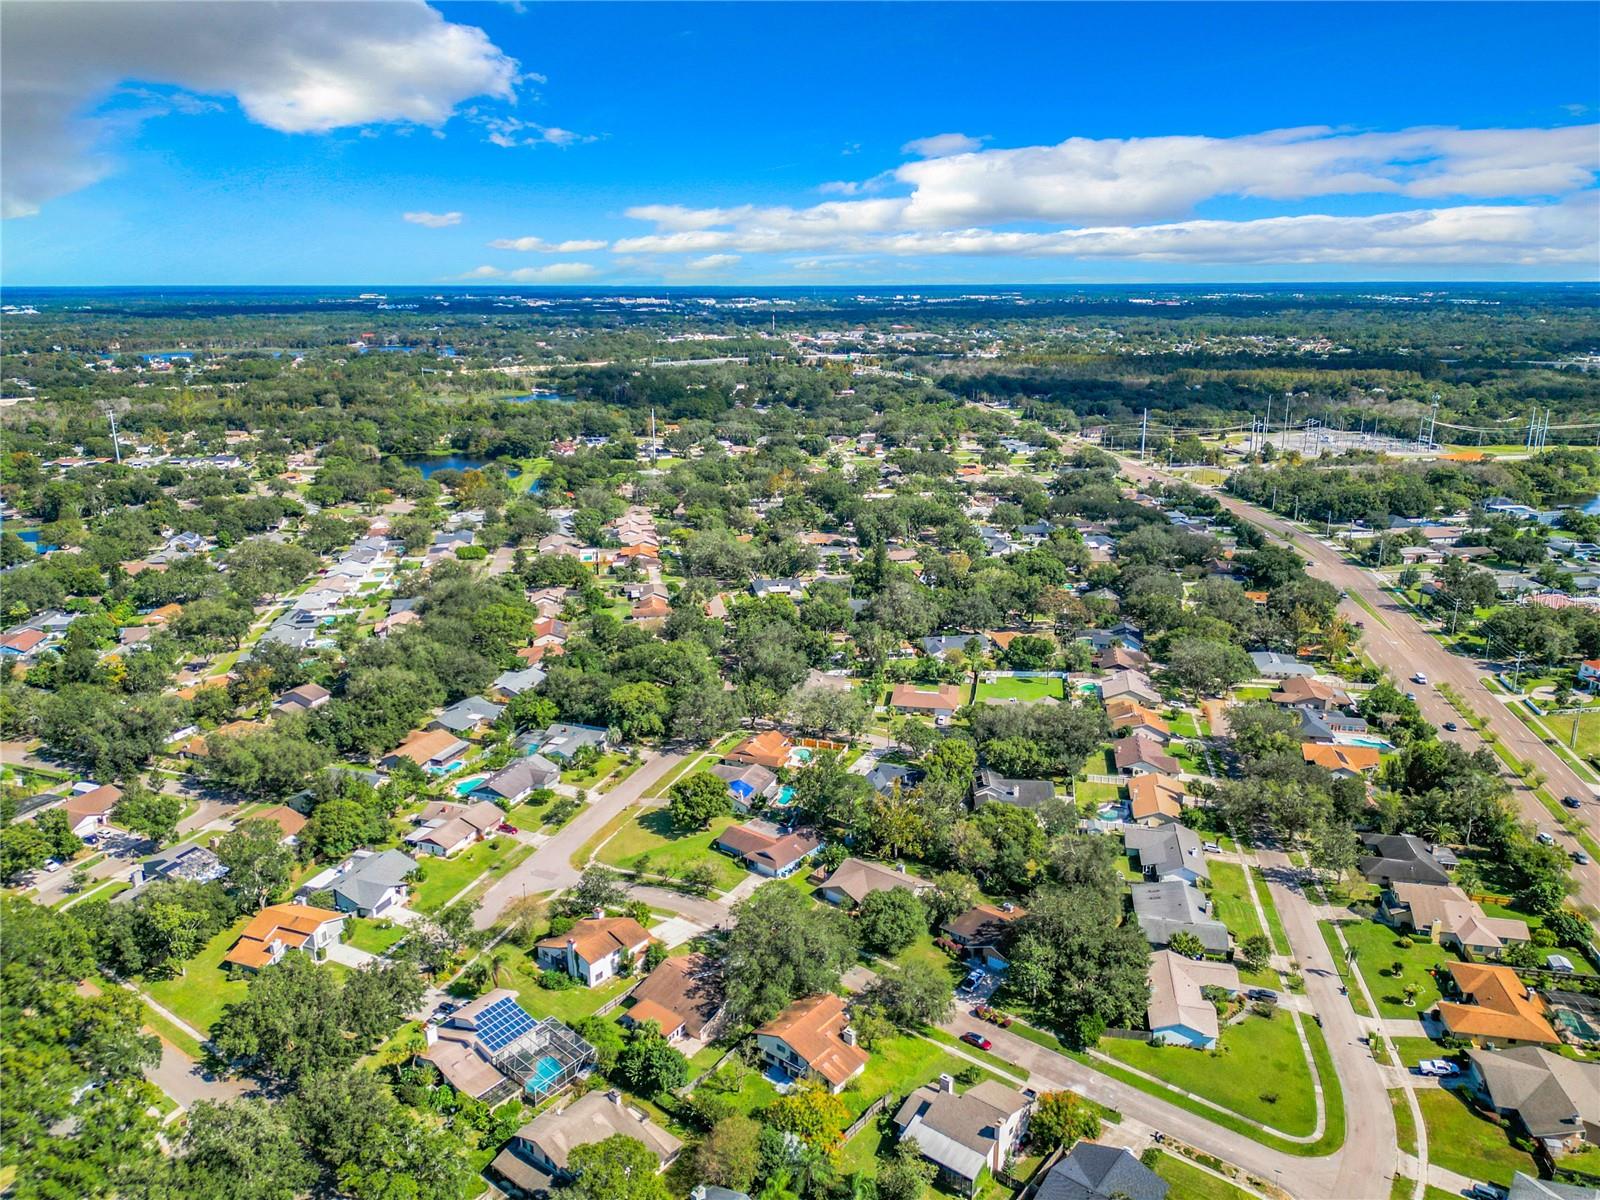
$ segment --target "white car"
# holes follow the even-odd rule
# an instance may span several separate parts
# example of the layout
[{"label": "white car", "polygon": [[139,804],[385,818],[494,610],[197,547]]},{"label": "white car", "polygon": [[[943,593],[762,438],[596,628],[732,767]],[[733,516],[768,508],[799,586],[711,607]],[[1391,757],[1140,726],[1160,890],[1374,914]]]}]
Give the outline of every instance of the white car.
[{"label": "white car", "polygon": [[1444,1059],[1429,1059],[1420,1061],[1416,1069],[1419,1075],[1434,1077],[1448,1077],[1459,1073],[1460,1068],[1454,1063]]},{"label": "white car", "polygon": [[1536,839],[1540,844],[1547,845],[1553,845],[1555,840],[1554,836],[1548,831],[1541,830],[1536,835]]},{"label": "white car", "polygon": [[43,863],[43,870],[47,873],[54,873],[58,871],[63,867],[63,862],[53,858]]},{"label": "white car", "polygon": [[1412,676],[1412,681],[1419,685],[1427,685],[1428,681],[1426,674],[1421,672],[1417,672]]}]

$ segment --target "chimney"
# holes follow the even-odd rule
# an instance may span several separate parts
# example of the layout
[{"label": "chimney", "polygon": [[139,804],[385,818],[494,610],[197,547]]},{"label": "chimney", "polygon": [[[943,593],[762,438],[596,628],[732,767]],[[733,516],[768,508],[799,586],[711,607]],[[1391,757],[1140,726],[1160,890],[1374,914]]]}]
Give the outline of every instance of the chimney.
[{"label": "chimney", "polygon": [[944,1093],[955,1094],[955,1081],[953,1076],[948,1073],[941,1073],[938,1078],[939,1090]]},{"label": "chimney", "polygon": [[430,1022],[425,1022],[423,1028],[426,1046],[431,1046],[435,1044],[438,1039],[438,1032],[436,1027]]},{"label": "chimney", "polygon": [[619,1090],[615,1089],[609,1089],[606,1094],[608,1100],[618,1107],[622,1107],[622,1096]]},{"label": "chimney", "polygon": [[847,1026],[840,1032],[841,1041],[845,1044],[851,1046],[856,1046],[858,1041],[856,1032],[852,1026]]},{"label": "chimney", "polygon": [[598,920],[603,919],[605,915],[604,910],[600,907],[596,906],[592,911],[592,915],[593,919]]}]

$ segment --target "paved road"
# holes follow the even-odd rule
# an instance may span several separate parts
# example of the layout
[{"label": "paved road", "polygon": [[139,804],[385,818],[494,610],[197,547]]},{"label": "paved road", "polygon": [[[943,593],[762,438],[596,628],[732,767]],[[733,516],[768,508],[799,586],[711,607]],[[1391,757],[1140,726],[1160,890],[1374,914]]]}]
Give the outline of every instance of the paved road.
[{"label": "paved road", "polygon": [[255,1091],[253,1081],[223,1079],[206,1072],[201,1065],[167,1040],[161,1038],[161,1062],[146,1072],[146,1077],[186,1111],[200,1100],[224,1102]]},{"label": "paved road", "polygon": [[641,767],[614,789],[592,800],[585,809],[538,847],[530,857],[507,873],[488,889],[475,916],[475,925],[481,929],[492,926],[506,906],[522,895],[556,891],[574,885],[581,874],[571,863],[572,855],[623,810],[638,801],[654,784],[682,761],[687,755],[675,753],[661,753],[648,758]]},{"label": "paved road", "polygon": [[[1434,689],[1440,681],[1449,683],[1498,735],[1501,743],[1522,761],[1531,761],[1546,774],[1549,789],[1556,795],[1574,795],[1585,801],[1578,814],[1593,833],[1600,837],[1600,801],[1595,787],[1578,775],[1482,685],[1489,672],[1473,660],[1451,653],[1424,629],[1408,609],[1385,593],[1367,570],[1344,561],[1343,553],[1265,510],[1218,492],[1216,496],[1225,508],[1288,541],[1311,560],[1310,573],[1351,593],[1340,609],[1349,619],[1367,624],[1363,644],[1376,661],[1387,666],[1403,681],[1419,670],[1428,675],[1430,686],[1412,685],[1424,716],[1437,727],[1454,720],[1464,728],[1444,735],[1471,750],[1486,746]],[[1516,803],[1529,821],[1556,834],[1559,844],[1570,852],[1578,849],[1577,841],[1558,827],[1533,791],[1519,785],[1514,788]],[[1600,909],[1600,861],[1585,867],[1572,866],[1580,901]],[[1135,480],[1177,481],[1173,475],[1124,459],[1124,471]],[[1383,616],[1376,622],[1353,598],[1358,595]]]}]

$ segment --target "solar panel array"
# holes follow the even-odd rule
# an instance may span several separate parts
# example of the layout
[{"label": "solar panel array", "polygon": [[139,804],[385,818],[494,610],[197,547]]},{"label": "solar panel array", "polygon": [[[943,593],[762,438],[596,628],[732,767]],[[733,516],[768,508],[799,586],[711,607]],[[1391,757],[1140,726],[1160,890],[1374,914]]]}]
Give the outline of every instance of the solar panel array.
[{"label": "solar panel array", "polygon": [[514,999],[507,997],[495,1002],[480,1013],[477,1019],[477,1034],[480,1041],[491,1053],[497,1052],[536,1027],[536,1021],[518,1005]]}]

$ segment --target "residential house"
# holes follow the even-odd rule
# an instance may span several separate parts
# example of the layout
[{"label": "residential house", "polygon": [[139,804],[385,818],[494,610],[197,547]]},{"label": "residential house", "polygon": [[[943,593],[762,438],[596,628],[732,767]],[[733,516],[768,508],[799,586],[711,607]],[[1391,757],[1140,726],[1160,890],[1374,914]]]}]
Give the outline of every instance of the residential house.
[{"label": "residential house", "polygon": [[712,843],[712,848],[741,860],[748,869],[766,877],[784,877],[792,874],[822,848],[823,841],[816,831],[809,829],[785,830],[769,823],[757,821],[744,825],[731,825]]},{"label": "residential house", "polygon": [[1141,651],[1131,649],[1120,645],[1112,645],[1101,651],[1093,660],[1094,666],[1101,670],[1112,672],[1131,670],[1143,670],[1149,666],[1150,658]]},{"label": "residential house", "polygon": [[293,846],[297,844],[299,835],[307,822],[307,818],[295,809],[284,804],[253,815],[248,820],[269,821],[276,825],[280,831],[279,843]]},{"label": "residential house", "polygon": [[[1310,707],[1301,707],[1288,710],[1298,716],[1301,724],[1296,734],[1303,743],[1330,745],[1340,743],[1341,739],[1365,736],[1368,732],[1368,724],[1364,718],[1353,716],[1336,709],[1322,712]],[[1360,746],[1354,748],[1369,749],[1374,747]],[[1348,765],[1342,764],[1340,769],[1348,769]]]},{"label": "residential house", "polygon": [[854,1029],[850,1025],[843,999],[836,994],[828,993],[797,1000],[756,1031],[758,1050],[764,1063],[795,1078],[812,1078],[836,1093],[865,1069],[869,1057],[858,1043]]},{"label": "residential house", "polygon": [[493,1104],[520,1090],[535,1105],[556,1093],[594,1064],[595,1048],[552,1017],[537,1021],[520,1006],[513,990],[498,987],[454,1010],[440,1024],[428,1023],[422,1027],[428,1045],[421,1058],[431,1063],[457,1092]]},{"label": "residential house", "polygon": [[1495,1051],[1468,1050],[1468,1080],[1497,1112],[1508,1118],[1528,1136],[1542,1142],[1553,1154],[1578,1149],[1582,1146],[1600,1144],[1600,1063],[1575,1061],[1534,1045]]},{"label": "residential house", "polygon": [[272,705],[274,712],[308,712],[322,707],[331,700],[331,692],[315,683],[307,683],[284,692]]},{"label": "residential house", "polygon": [[1466,1039],[1479,1046],[1512,1046],[1529,1043],[1554,1044],[1559,1040],[1548,1020],[1544,1003],[1537,994],[1527,987],[1513,969],[1499,965],[1451,962],[1446,965],[1459,999],[1438,1001],[1437,1014],[1450,1035]]},{"label": "residential house", "polygon": [[380,760],[379,766],[391,770],[402,759],[408,759],[425,770],[435,773],[440,773],[459,763],[461,758],[471,747],[446,729],[415,730],[394,750]]},{"label": "residential house", "polygon": [[327,869],[304,881],[296,891],[295,898],[301,902],[321,891],[331,891],[337,910],[365,917],[378,917],[405,903],[408,895],[407,879],[419,868],[417,861],[397,850],[374,851],[358,850],[340,865]]},{"label": "residential house", "polygon": [[324,961],[330,946],[339,942],[347,917],[345,913],[293,903],[272,905],[262,909],[247,923],[235,944],[224,958],[225,963],[252,972],[276,963],[291,949],[308,954],[314,961]]},{"label": "residential house", "polygon": [[0,654],[25,661],[30,660],[42,651],[48,636],[43,630],[23,627],[7,632],[0,640]]},{"label": "residential house", "polygon": [[789,737],[777,730],[769,730],[746,738],[725,755],[724,761],[740,765],[758,765],[774,771],[787,765],[796,745]]},{"label": "residential house", "polygon": [[490,690],[496,694],[508,698],[514,697],[537,687],[546,677],[546,671],[533,665],[521,669],[504,671],[491,682]]},{"label": "residential house", "polygon": [[542,969],[563,971],[586,986],[593,987],[617,975],[624,961],[639,961],[653,939],[648,931],[636,921],[628,917],[610,918],[598,916],[579,920],[564,934],[551,935],[535,944],[536,964]]},{"label": "residential house", "polygon": [[1170,1185],[1125,1148],[1080,1141],[1049,1170],[1036,1192],[1034,1200],[1165,1200]]},{"label": "residential house", "polygon": [[960,948],[966,957],[978,961],[991,970],[1000,971],[1010,964],[1003,951],[1016,922],[1026,916],[1026,909],[1007,902],[1000,905],[979,904],[948,920],[940,929],[941,935]]},{"label": "residential house", "polygon": [[1120,699],[1129,700],[1144,706],[1155,706],[1161,704],[1161,697],[1146,674],[1139,670],[1128,669],[1116,671],[1098,683],[1101,699],[1107,703]]},{"label": "residential house", "polygon": [[1115,734],[1133,733],[1147,737],[1166,746],[1172,739],[1171,728],[1159,714],[1125,695],[1104,702],[1110,727]]},{"label": "residential house", "polygon": [[1128,855],[1136,859],[1146,879],[1156,881],[1175,879],[1190,883],[1209,878],[1209,868],[1204,856],[1200,836],[1192,829],[1179,823],[1151,826],[1123,825],[1124,846]]},{"label": "residential house", "polygon": [[1177,759],[1165,753],[1158,741],[1143,734],[1134,734],[1119,740],[1115,743],[1113,753],[1114,761],[1119,773],[1130,776],[1152,773],[1157,773],[1170,777],[1178,777],[1183,769]]},{"label": "residential house", "polygon": [[1380,887],[1389,888],[1398,882],[1445,884],[1450,882],[1448,867],[1455,862],[1452,854],[1447,860],[1441,857],[1442,847],[1432,847],[1412,834],[1363,834],[1360,839],[1370,852],[1359,860],[1358,869],[1364,878]]},{"label": "residential house", "polygon": [[560,769],[549,760],[536,753],[518,759],[483,779],[469,794],[472,799],[513,806],[524,802],[533,791],[543,788],[553,788],[560,778]]},{"label": "residential house", "polygon": [[68,796],[63,806],[72,832],[80,838],[86,838],[110,826],[110,815],[122,797],[121,789],[107,783]]},{"label": "residential house", "polygon": [[1600,658],[1580,661],[1577,674],[1578,682],[1592,692],[1600,686]]},{"label": "residential house", "polygon": [[604,754],[609,745],[607,731],[598,727],[561,723],[555,723],[533,736],[532,743],[543,756],[554,761],[569,761],[585,746],[591,746],[599,753]]},{"label": "residential house", "polygon": [[1270,699],[1277,704],[1299,708],[1310,708],[1322,714],[1348,706],[1350,702],[1348,694],[1342,689],[1308,676],[1293,676],[1285,679],[1279,689],[1271,694]]},{"label": "residential house", "polygon": [[1596,1189],[1590,1186],[1538,1179],[1521,1171],[1513,1172],[1511,1184],[1506,1200],[1595,1200]]},{"label": "residential house", "polygon": [[852,857],[844,860],[828,877],[818,890],[819,896],[830,904],[852,907],[859,905],[870,893],[901,887],[919,895],[933,887],[928,881],[906,872],[903,867],[893,867]]},{"label": "residential house", "polygon": [[722,762],[709,767],[710,772],[727,783],[737,812],[748,812],[759,800],[770,799],[779,795],[781,786],[775,773],[763,765]]},{"label": "residential house", "polygon": [[1251,651],[1250,656],[1259,678],[1284,679],[1313,676],[1316,672],[1313,666],[1286,655],[1271,651]]},{"label": "residential house", "polygon": [[811,668],[802,684],[807,688],[820,688],[841,692],[852,692],[858,687],[859,681],[847,674],[825,672]]},{"label": "residential house", "polygon": [[506,706],[476,696],[465,698],[446,708],[433,719],[432,726],[459,736],[464,735],[470,736],[498,719]]},{"label": "residential house", "polygon": [[1307,742],[1301,745],[1304,762],[1325,768],[1337,778],[1359,778],[1378,767],[1381,761],[1380,753],[1375,747]]},{"label": "residential house", "polygon": [[982,652],[990,652],[994,647],[994,642],[983,633],[954,633],[928,636],[921,639],[920,644],[923,653],[930,657],[945,657],[957,652],[965,652],[973,643]]},{"label": "residential house", "polygon": [[1385,918],[1401,929],[1411,931],[1448,948],[1464,951],[1472,958],[1499,958],[1506,947],[1530,942],[1530,932],[1526,923],[1518,919],[1488,917],[1464,891],[1452,885],[1397,881],[1383,893],[1383,911]]},{"label": "residential house", "polygon": [[213,851],[204,846],[190,845],[169,849],[153,855],[134,866],[130,878],[134,887],[113,897],[113,902],[130,900],[149,883],[166,880],[208,883],[224,878],[228,873],[228,869]]},{"label": "residential house", "polygon": [[965,1196],[974,1194],[986,1169],[992,1175],[1001,1172],[1022,1144],[1033,1102],[1030,1097],[995,1080],[985,1080],[957,1095],[953,1077],[945,1073],[935,1082],[915,1089],[903,1102],[893,1118],[900,1141],[914,1143],[922,1157],[935,1164],[943,1181]]},{"label": "residential house", "polygon": [[669,1041],[681,1040],[709,1041],[717,1037],[724,1022],[726,1007],[724,983],[718,963],[707,955],[693,953],[664,959],[631,993],[632,1004],[619,1020],[627,1027],[653,1021]]},{"label": "residential house", "polygon": [[1130,822],[1137,825],[1150,826],[1175,823],[1181,820],[1183,805],[1188,796],[1182,780],[1171,779],[1153,772],[1132,776],[1128,782]]},{"label": "residential house", "polygon": [[404,840],[419,852],[439,857],[450,857],[489,837],[504,820],[504,812],[498,805],[487,801],[480,801],[471,805],[437,802],[428,804],[413,818],[418,827],[406,834]]},{"label": "residential house", "polygon": [[898,712],[932,716],[938,722],[947,722],[959,708],[966,704],[968,691],[961,684],[931,685],[905,683],[895,685],[891,691],[890,706]]},{"label": "residential house", "polygon": [[573,1150],[620,1135],[641,1143],[653,1156],[658,1172],[666,1170],[681,1154],[682,1141],[654,1122],[646,1113],[625,1103],[620,1091],[595,1089],[562,1108],[545,1111],[521,1127],[491,1163],[489,1170],[511,1185],[517,1196],[530,1198],[555,1193],[557,1184],[571,1180],[570,1163]]},{"label": "residential house", "polygon": [[976,808],[986,803],[1000,803],[1035,811],[1054,797],[1054,785],[1050,780],[1009,779],[990,769],[980,769],[977,773],[971,789],[972,806]]},{"label": "residential house", "polygon": [[753,579],[750,585],[751,593],[758,598],[770,596],[786,596],[791,597],[804,593],[806,585],[803,580],[796,578],[780,578],[776,579]]},{"label": "residential house", "polygon": [[1187,881],[1170,879],[1165,881],[1133,884],[1131,890],[1132,905],[1136,921],[1152,946],[1166,947],[1176,933],[1183,932],[1195,936],[1208,953],[1226,956],[1230,945],[1230,935],[1226,926],[1215,918],[1210,901]]},{"label": "residential house", "polygon": [[1148,974],[1151,992],[1147,1012],[1152,1041],[1208,1049],[1216,1044],[1220,1031],[1217,1011],[1203,989],[1215,987],[1232,996],[1240,990],[1238,971],[1231,963],[1190,959],[1168,950],[1158,950],[1151,955]]},{"label": "residential house", "polygon": [[923,778],[924,773],[920,769],[882,760],[878,760],[865,777],[877,792],[886,795],[891,794],[896,787],[907,788],[914,786]]}]

